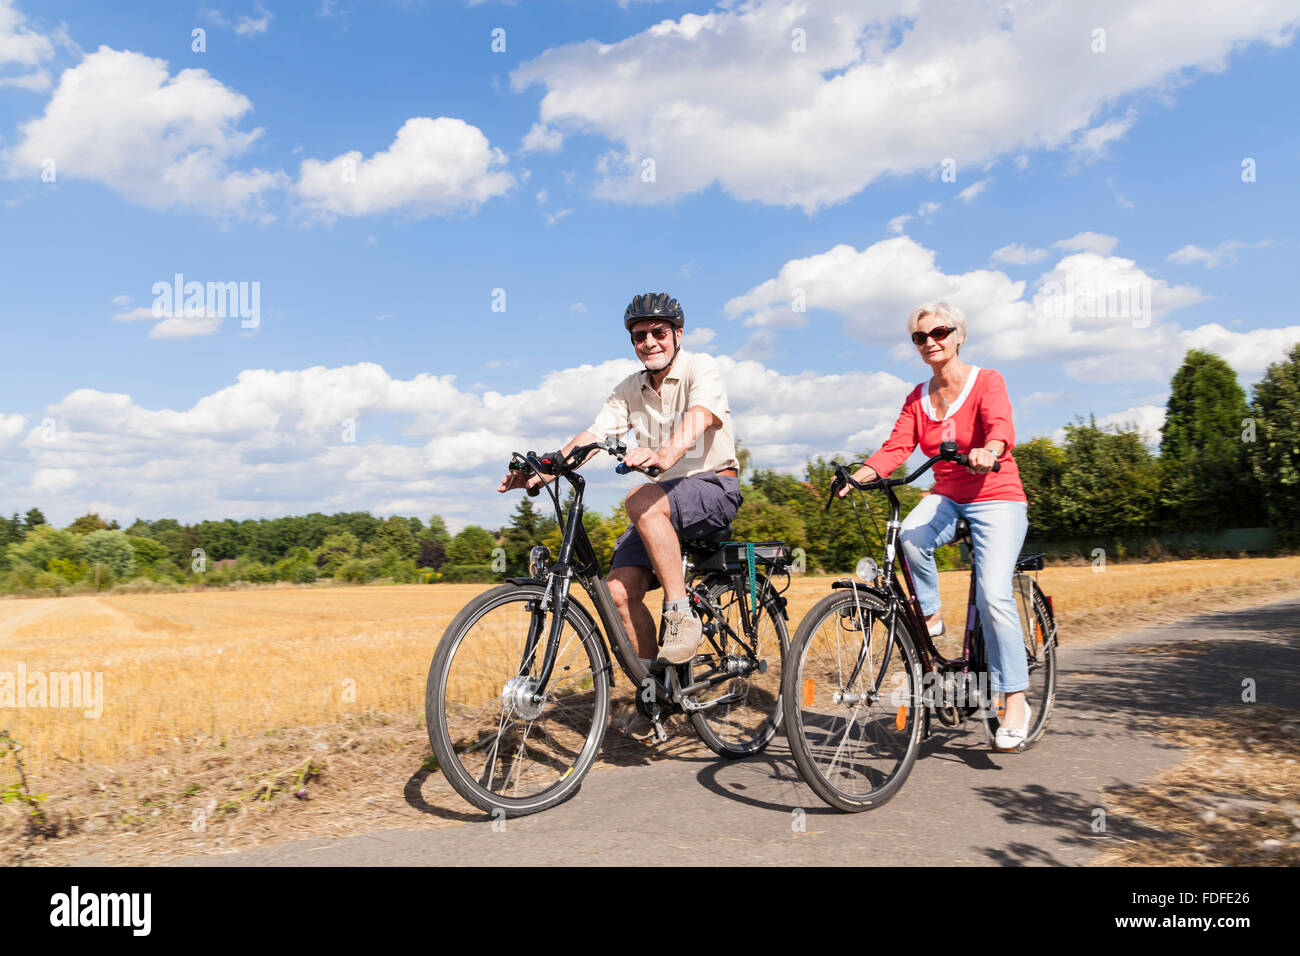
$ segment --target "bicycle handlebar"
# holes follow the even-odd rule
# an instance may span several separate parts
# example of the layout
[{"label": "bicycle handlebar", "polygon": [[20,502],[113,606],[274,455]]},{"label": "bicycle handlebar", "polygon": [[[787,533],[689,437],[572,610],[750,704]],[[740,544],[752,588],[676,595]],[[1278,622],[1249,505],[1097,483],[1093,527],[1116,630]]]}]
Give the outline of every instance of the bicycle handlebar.
[{"label": "bicycle handlebar", "polygon": [[[959,453],[955,442],[950,441],[941,443],[940,452],[921,465],[911,474],[904,478],[892,479],[878,476],[876,480],[862,483],[853,479],[848,467],[838,462],[831,462],[836,472],[831,484],[831,493],[824,510],[828,511],[836,496],[839,489],[846,484],[862,491],[878,488],[882,489],[911,483],[940,461],[951,461],[963,466],[969,466],[969,454]],[[992,471],[1000,471],[1000,461],[994,460]]]},{"label": "bicycle handlebar", "polygon": [[[592,443],[574,448],[566,455],[559,451],[540,455],[530,451],[523,455],[515,454],[508,466],[511,471],[529,470],[539,475],[563,476],[579,467],[593,451],[603,450],[620,460],[615,472],[622,474],[637,471],[652,477],[658,477],[662,470],[657,466],[642,467],[626,464],[623,460],[628,450],[624,443],[612,438],[601,442]],[[524,488],[529,496],[536,496],[542,488],[538,485]]]}]

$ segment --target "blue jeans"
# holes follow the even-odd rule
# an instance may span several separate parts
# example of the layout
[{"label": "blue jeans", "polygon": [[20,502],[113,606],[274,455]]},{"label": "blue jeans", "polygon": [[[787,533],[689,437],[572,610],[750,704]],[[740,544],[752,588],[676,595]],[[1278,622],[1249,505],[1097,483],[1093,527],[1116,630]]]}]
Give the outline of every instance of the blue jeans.
[{"label": "blue jeans", "polygon": [[933,493],[922,499],[901,524],[900,541],[910,567],[917,595],[926,617],[940,610],[937,568],[934,559],[935,549],[954,540],[958,518],[963,516],[970,524],[976,571],[976,603],[983,626],[990,670],[989,680],[992,693],[1012,693],[1029,688],[1027,658],[1020,618],[1013,590],[1014,567],[1027,531],[1027,504],[1019,501],[991,501],[961,504]]}]

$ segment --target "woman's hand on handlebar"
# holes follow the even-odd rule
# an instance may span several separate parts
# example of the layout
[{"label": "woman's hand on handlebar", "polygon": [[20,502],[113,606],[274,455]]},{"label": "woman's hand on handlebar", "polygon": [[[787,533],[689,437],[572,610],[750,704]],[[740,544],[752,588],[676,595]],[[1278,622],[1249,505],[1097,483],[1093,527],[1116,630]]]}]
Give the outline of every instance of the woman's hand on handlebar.
[{"label": "woman's hand on handlebar", "polygon": [[[853,480],[862,483],[874,481],[879,477],[875,470],[864,464],[859,470],[852,475]],[[844,483],[836,492],[837,496],[842,499],[848,496],[853,487]]]},{"label": "woman's hand on handlebar", "polygon": [[992,471],[997,461],[997,456],[987,448],[974,448],[969,451],[967,470],[974,474],[983,474]]}]

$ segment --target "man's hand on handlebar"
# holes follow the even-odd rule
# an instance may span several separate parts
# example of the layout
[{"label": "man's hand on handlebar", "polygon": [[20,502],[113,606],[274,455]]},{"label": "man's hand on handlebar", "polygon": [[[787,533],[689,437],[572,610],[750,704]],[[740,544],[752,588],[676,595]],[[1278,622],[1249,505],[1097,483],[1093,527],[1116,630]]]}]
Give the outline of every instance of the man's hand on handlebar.
[{"label": "man's hand on handlebar", "polygon": [[510,470],[502,480],[497,490],[501,493],[505,493],[511,490],[522,488],[538,487],[544,483],[544,479],[534,474],[528,475],[522,470]]},{"label": "man's hand on handlebar", "polygon": [[661,472],[670,467],[672,463],[665,460],[663,456],[657,451],[642,447],[635,447],[628,450],[623,457],[623,463],[628,466],[648,470],[655,467]]}]

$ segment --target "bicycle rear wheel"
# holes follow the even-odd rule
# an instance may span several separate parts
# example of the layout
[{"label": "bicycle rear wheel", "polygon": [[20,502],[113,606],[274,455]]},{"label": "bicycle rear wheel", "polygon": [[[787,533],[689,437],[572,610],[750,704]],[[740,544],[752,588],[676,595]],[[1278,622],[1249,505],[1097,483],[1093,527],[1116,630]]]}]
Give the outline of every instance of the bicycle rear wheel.
[{"label": "bicycle rear wheel", "polygon": [[753,650],[744,642],[743,601],[730,579],[709,587],[708,594],[715,616],[705,615],[704,625],[713,624],[717,629],[711,638],[706,637],[696,657],[686,668],[689,681],[702,681],[760,661],[762,668],[724,682],[695,696],[699,703],[711,706],[706,710],[690,712],[690,719],[699,736],[715,753],[728,758],[740,758],[761,752],[779,731],[783,718],[781,702],[782,664],[789,642],[785,619],[772,599],[763,603],[756,627],[756,638]]},{"label": "bicycle rear wheel", "polygon": [[[537,688],[533,676],[541,668],[554,611],[541,611],[542,586],[506,584],[483,593],[467,605],[447,627],[431,664],[426,691],[426,718],[429,737],[440,770],[456,791],[471,804],[495,815],[516,816],[544,810],[566,799],[577,789],[600,749],[609,717],[608,661],[594,627],[570,604],[552,673],[540,703],[532,700]],[[525,660],[525,649],[531,632],[537,640],[532,654]]]},{"label": "bicycle rear wheel", "polygon": [[[1022,633],[1027,658],[1029,685],[1025,692],[1031,711],[1031,721],[1025,739],[1013,752],[1020,753],[1032,748],[1042,738],[1052,714],[1057,684],[1056,639],[1055,626],[1047,609],[1045,600],[1037,585],[1031,581],[1027,589],[1016,588],[1016,599],[1021,613]],[[1000,724],[1000,699],[985,723],[988,738],[991,742]],[[1032,621],[1032,630],[1024,626],[1025,621]],[[984,641],[982,623],[978,639]]]},{"label": "bicycle rear wheel", "polygon": [[837,590],[817,604],[802,621],[791,644],[782,691],[786,733],[797,764],[806,782],[825,802],[841,810],[856,812],[882,805],[898,792],[911,770],[919,750],[924,717],[920,660],[905,618],[891,613],[885,601],[872,593]]}]

